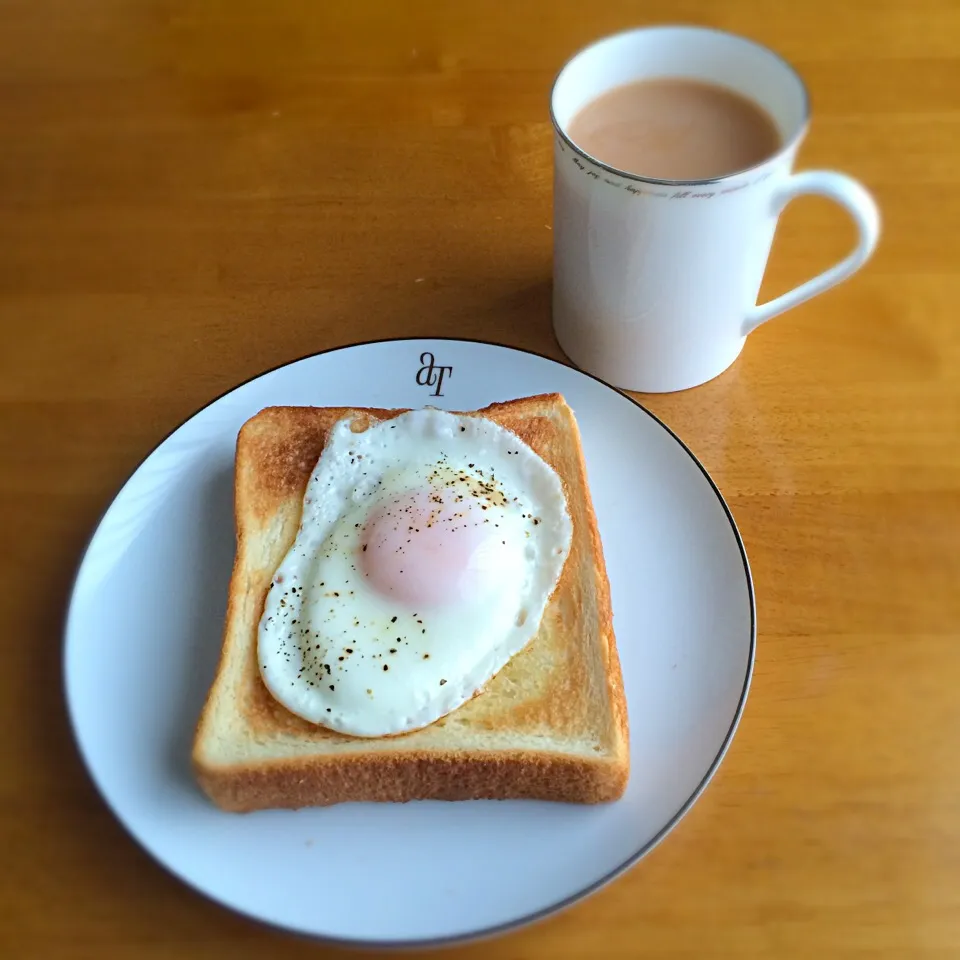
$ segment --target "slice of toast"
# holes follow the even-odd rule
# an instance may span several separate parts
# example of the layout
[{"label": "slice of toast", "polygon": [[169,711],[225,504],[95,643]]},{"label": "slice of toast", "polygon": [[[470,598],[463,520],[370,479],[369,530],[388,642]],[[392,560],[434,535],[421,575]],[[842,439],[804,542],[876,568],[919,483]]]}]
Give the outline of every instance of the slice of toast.
[{"label": "slice of toast", "polygon": [[235,812],[277,807],[295,808],[349,801],[406,801],[414,799],[528,798],[585,803],[611,801],[623,795],[629,772],[626,704],[612,625],[609,586],[575,418],[560,394],[552,394],[499,403],[466,415],[486,417],[516,434],[552,466],[563,482],[573,528],[570,554],[535,637],[471,701],[425,728],[399,736],[365,739],[340,734],[298,718],[273,698],[261,679],[256,658],[258,627],[271,579],[297,534],[305,488],[333,424],[350,415],[356,430],[401,414],[402,410],[289,407],[267,408],[243,425],[237,441],[235,485],[237,545],[220,663],[198,725],[193,752],[194,770],[204,791],[221,808]]}]

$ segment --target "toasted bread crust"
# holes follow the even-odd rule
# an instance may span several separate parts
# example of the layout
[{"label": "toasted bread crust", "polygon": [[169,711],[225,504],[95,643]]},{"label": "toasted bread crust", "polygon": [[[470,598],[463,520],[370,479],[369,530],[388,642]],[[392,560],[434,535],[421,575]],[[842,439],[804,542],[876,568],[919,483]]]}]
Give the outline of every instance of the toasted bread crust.
[{"label": "toasted bread crust", "polygon": [[[526,797],[587,803],[616,799],[625,789],[629,767],[626,705],[612,624],[609,588],[576,422],[560,395],[546,395],[497,404],[466,414],[486,417],[514,432],[554,467],[564,484],[575,528],[571,552],[536,639],[488,683],[484,694],[449,716],[477,731],[576,734],[600,696],[610,714],[602,745],[594,755],[531,749],[452,749],[441,738],[449,717],[405,736],[381,739],[379,750],[360,752],[356,739],[313,725],[289,712],[269,694],[258,673],[255,632],[278,558],[286,552],[299,524],[303,493],[332,425],[350,414],[357,430],[402,414],[404,409],[269,407],[246,423],[238,436],[235,481],[237,544],[220,665],[197,728],[193,759],[198,782],[217,805],[232,811],[328,804],[351,800],[506,798]],[[314,743],[317,752],[225,764],[211,758],[206,739],[214,734],[216,705],[220,696],[233,696],[246,730],[257,739],[288,738],[305,745]],[[512,704],[495,693],[531,663],[540,634],[558,636],[585,617],[596,632],[594,644],[554,644],[560,652],[542,679],[543,695]],[[229,680],[227,664],[235,657],[243,657],[241,684]],[[274,540],[265,559],[254,547]],[[501,705],[491,717],[489,703]]]},{"label": "toasted bread crust", "polygon": [[628,770],[622,763],[607,761],[601,764],[567,756],[530,751],[506,751],[486,754],[452,751],[443,753],[416,752],[391,756],[317,757],[260,765],[217,768],[200,766],[196,772],[202,788],[220,808],[233,812],[246,812],[266,808],[298,808],[359,801],[406,802],[414,798],[454,801],[474,799],[533,799],[594,804],[620,798],[626,786]]}]

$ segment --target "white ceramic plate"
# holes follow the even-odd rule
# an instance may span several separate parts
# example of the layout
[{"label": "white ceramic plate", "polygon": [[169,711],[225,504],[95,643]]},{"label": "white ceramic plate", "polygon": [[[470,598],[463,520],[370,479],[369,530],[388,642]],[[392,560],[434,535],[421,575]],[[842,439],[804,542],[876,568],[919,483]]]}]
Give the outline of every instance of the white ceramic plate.
[{"label": "white ceramic plate", "polygon": [[[405,340],[363,344],[311,356],[261,375],[214,401],[177,429],[151,453],[114,499],[93,536],[77,574],[66,627],[65,684],[75,734],[93,779],[119,820],[161,864],[198,890],[243,914],[305,935],[380,946],[442,942],[499,932],[544,916],[593,892],[637,861],[672,829],[702,791],[728,748],[747,696],[754,658],[755,618],[752,582],[742,542],[719,492],[695,457],[664,425],[632,400],[601,382],[553,360],[502,346],[461,340]],[[625,798],[611,805],[585,807],[525,801],[343,805],[330,808],[234,815],[216,811],[195,786],[188,763],[193,730],[216,665],[233,551],[232,480],[235,437],[243,421],[270,404],[476,408],[495,401],[552,391],[563,392],[578,418],[611,584],[615,626],[629,708],[632,774]]]}]

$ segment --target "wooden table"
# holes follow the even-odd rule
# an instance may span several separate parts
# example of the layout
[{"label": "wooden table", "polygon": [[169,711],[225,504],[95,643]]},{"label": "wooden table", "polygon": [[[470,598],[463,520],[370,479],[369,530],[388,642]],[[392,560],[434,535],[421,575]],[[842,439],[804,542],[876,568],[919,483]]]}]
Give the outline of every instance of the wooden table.
[{"label": "wooden table", "polygon": [[[498,340],[559,356],[549,325],[551,134],[545,105],[552,74],[569,54],[595,36],[644,21],[693,20],[744,32],[779,49],[801,69],[812,91],[816,118],[800,165],[847,169],[877,193],[886,231],[872,264],[851,282],[759,330],[729,373],[689,393],[641,398],[700,455],[732,505],[753,564],[761,623],[757,669],[743,724],[716,781],[672,836],[627,876],[571,911],[498,942],[451,950],[445,957],[943,957],[960,955],[960,95],[960,6],[951,0],[756,2],[416,2],[13,0],[0,7],[0,521],[0,610],[5,628],[0,687],[0,955],[13,958],[279,958],[341,955],[258,927],[198,897],[158,868],[119,828],[87,778],[67,728],[60,678],[61,625],[70,580],[85,538],[122,481],[166,431],[222,390],[274,364],[336,344],[397,334],[449,334]],[[835,259],[853,240],[843,213],[813,200],[791,205],[778,236],[764,294],[777,293]]]}]

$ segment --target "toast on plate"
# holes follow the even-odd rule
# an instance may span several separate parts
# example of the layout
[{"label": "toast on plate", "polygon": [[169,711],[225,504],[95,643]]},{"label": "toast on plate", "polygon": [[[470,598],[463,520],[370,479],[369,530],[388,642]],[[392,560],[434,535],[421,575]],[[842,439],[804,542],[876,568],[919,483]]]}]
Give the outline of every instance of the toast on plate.
[{"label": "toast on plate", "polygon": [[419,799],[527,798],[584,803],[611,801],[623,795],[629,772],[627,711],[613,629],[608,582],[576,421],[563,397],[555,393],[499,403],[464,415],[488,418],[526,442],[560,476],[573,526],[569,555],[534,638],[498,672],[472,700],[426,727],[397,736],[362,738],[345,735],[299,718],[273,698],[260,676],[257,659],[258,626],[272,578],[298,532],[306,486],[334,423],[350,416],[355,431],[400,415],[402,410],[343,408],[273,407],[261,411],[242,427],[237,441],[235,479],[236,550],[220,662],[196,731],[192,762],[201,787],[218,807],[232,811],[313,806],[349,801],[404,801]]}]

